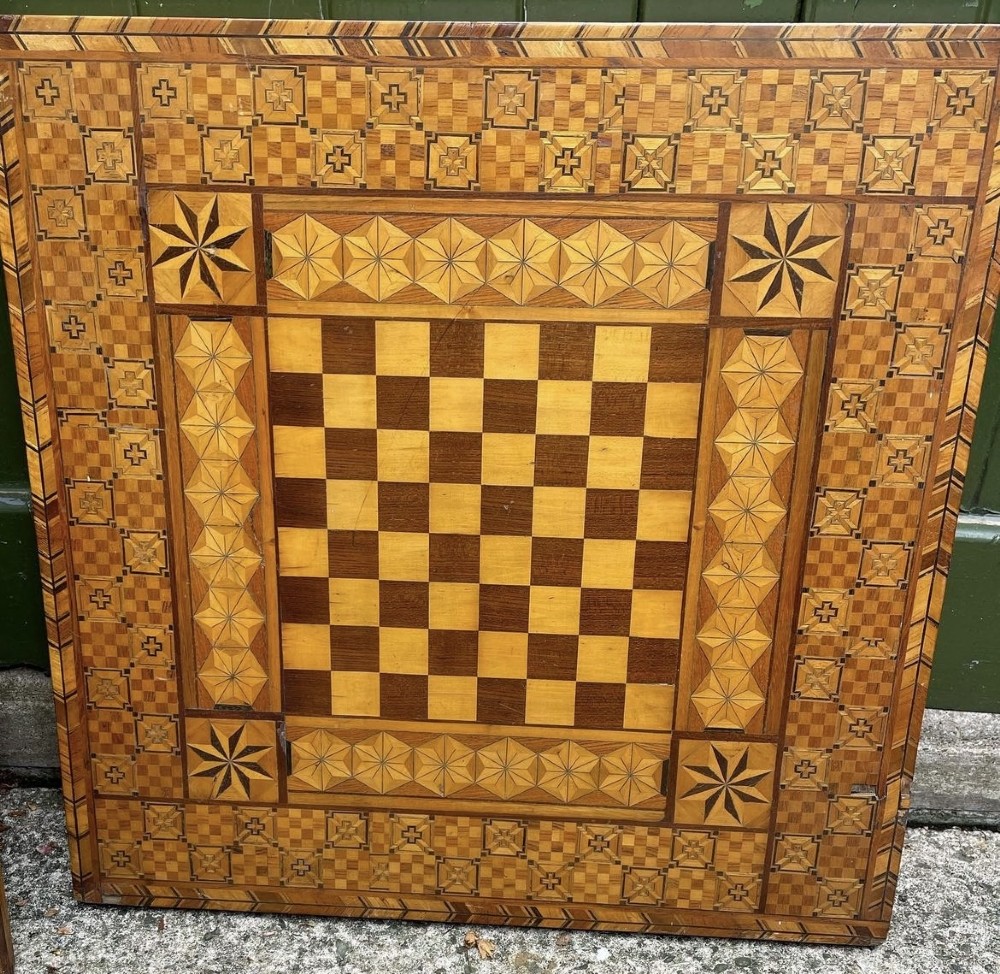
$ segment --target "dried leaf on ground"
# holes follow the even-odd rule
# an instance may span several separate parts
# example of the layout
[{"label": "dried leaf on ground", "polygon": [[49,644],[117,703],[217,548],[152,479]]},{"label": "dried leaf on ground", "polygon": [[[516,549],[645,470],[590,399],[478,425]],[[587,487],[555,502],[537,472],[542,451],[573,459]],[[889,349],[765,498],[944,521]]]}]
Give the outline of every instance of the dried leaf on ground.
[{"label": "dried leaf on ground", "polygon": [[493,941],[479,937],[474,931],[468,931],[464,938],[464,946],[467,948],[476,948],[481,959],[491,959],[495,953],[496,947]]}]

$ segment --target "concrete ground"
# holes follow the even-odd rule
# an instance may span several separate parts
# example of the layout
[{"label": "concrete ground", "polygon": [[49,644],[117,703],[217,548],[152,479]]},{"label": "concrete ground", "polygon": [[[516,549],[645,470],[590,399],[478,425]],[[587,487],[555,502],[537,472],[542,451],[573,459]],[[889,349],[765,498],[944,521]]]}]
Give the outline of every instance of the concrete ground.
[{"label": "concrete ground", "polygon": [[584,971],[696,974],[798,974],[802,972],[878,974],[995,974],[1000,966],[1000,832],[980,829],[912,827],[907,838],[892,934],[880,948],[836,948],[650,936],[478,928],[474,932],[493,941],[496,954],[488,961],[464,945],[467,926],[143,910],[77,905],[70,896],[61,802],[55,789],[14,788],[0,795],[0,820],[7,826],[3,859],[10,901],[15,949],[21,974],[141,974],[236,974],[312,974],[370,972],[381,974],[567,974]]},{"label": "concrete ground", "polygon": [[[71,900],[60,796],[54,788],[0,788],[0,826],[13,929],[20,974],[167,974],[313,974],[371,972],[381,974],[567,974],[585,971],[696,974],[799,974],[806,971],[827,974],[998,974],[1000,967],[1000,715],[927,712],[913,793],[912,824],[907,840],[892,931],[886,944],[878,948],[832,948],[649,936],[480,928],[472,930],[496,945],[492,961],[463,946],[468,926],[83,907]],[[48,681],[41,673],[0,671],[0,779],[39,783],[57,782],[54,724]]]}]

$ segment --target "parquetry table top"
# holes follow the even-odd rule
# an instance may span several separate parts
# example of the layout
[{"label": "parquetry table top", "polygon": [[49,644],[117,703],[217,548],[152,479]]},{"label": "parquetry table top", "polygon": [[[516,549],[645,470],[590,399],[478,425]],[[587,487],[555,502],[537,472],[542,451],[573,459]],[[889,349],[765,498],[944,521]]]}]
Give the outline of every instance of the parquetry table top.
[{"label": "parquetry table top", "polygon": [[594,26],[180,21],[0,18],[0,240],[16,348],[46,597],[76,891],[86,901],[873,943],[887,933],[923,700],[996,297],[998,184],[996,80],[1000,31],[989,27]]}]

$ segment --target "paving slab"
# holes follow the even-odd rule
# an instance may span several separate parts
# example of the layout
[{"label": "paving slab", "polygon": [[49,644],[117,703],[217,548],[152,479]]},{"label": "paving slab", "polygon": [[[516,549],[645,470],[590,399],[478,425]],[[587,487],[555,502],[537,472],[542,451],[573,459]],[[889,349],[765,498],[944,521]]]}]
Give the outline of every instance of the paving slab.
[{"label": "paving slab", "polygon": [[[328,974],[572,974],[591,970],[609,974],[801,974],[996,974],[1000,966],[1000,832],[969,829],[910,828],[904,853],[895,918],[889,940],[878,948],[840,948],[640,935],[621,935],[373,921],[82,906],[71,900],[61,798],[55,789],[17,788],[0,793],[0,821],[5,825],[3,858],[11,904],[13,936],[20,974]],[[463,944],[469,931],[493,942],[496,951],[489,961]]]}]

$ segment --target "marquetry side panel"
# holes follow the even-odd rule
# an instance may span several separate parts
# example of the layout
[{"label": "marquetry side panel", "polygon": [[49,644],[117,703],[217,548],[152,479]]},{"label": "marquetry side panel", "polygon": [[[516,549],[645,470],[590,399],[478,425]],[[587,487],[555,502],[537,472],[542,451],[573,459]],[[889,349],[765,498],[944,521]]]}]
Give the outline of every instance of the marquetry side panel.
[{"label": "marquetry side panel", "polygon": [[52,382],[52,413],[56,426],[68,525],[69,559],[80,651],[80,677],[86,687],[88,744],[95,790],[108,794],[175,794],[180,786],[177,677],[174,653],[173,600],[167,545],[168,520],[163,476],[159,386],[142,258],[143,238],[137,195],[131,72],[127,64],[105,64],[97,71],[64,62],[21,66],[20,104],[26,152],[37,159],[30,186]]},{"label": "marquetry side panel", "polygon": [[68,831],[73,838],[70,851],[74,889],[82,894],[93,881],[94,866],[90,832],[88,798],[91,786],[87,767],[83,706],[77,675],[78,656],[73,634],[71,599],[66,576],[66,528],[61,508],[56,451],[52,433],[51,388],[45,362],[44,329],[37,304],[39,298],[31,239],[31,218],[25,193],[24,152],[16,123],[14,65],[3,64],[0,82],[5,108],[0,119],[0,143],[3,178],[0,188],[0,245],[14,348],[21,410],[32,491],[32,510],[39,551],[39,563],[57,719],[57,730]]},{"label": "marquetry side panel", "polygon": [[[102,800],[98,815],[117,826],[116,838],[104,845],[108,895],[128,894],[144,878],[156,885],[168,876],[157,862],[165,849],[181,853],[170,857],[169,877],[177,897],[192,896],[202,884],[235,884],[233,907],[243,908],[239,886],[259,886],[271,905],[302,909],[319,895],[330,904],[363,890],[366,896],[401,896],[423,903],[429,918],[448,918],[447,900],[459,896],[481,898],[484,917],[498,918],[538,911],[553,918],[592,915],[613,922],[644,908],[686,912],[708,910],[737,915],[751,912],[757,903],[765,837],[760,833],[721,828],[658,827],[582,821],[551,822],[518,815],[481,818],[445,813],[430,815],[391,810],[327,810],[316,808],[276,808],[261,804],[211,805],[192,803],[148,804],[142,817],[134,816],[126,802]],[[655,922],[638,916],[639,925]]]},{"label": "marquetry side panel", "polygon": [[94,866],[89,834],[88,794],[90,789],[83,724],[83,702],[77,677],[78,657],[73,637],[71,598],[66,576],[66,529],[61,508],[56,451],[52,433],[51,388],[44,358],[46,346],[38,301],[38,288],[33,269],[34,253],[31,247],[31,217],[25,192],[24,153],[15,121],[13,65],[4,65],[0,79],[6,107],[0,122],[3,175],[0,228],[3,263],[32,493],[32,510],[39,549],[42,590],[57,717],[57,726],[68,829],[76,841],[70,845],[74,888],[82,892],[92,880]]},{"label": "marquetry side panel", "polygon": [[[890,738],[889,716],[903,643],[905,615],[919,564],[923,493],[933,478],[933,451],[939,411],[945,399],[944,376],[954,329],[956,296],[969,245],[971,209],[968,205],[864,204],[857,209],[824,422],[797,628],[776,824],[777,833],[768,903],[778,910],[811,898],[817,913],[830,916],[861,912],[876,814],[898,806],[900,796],[884,793],[880,775]],[[878,234],[878,249],[865,245]]]},{"label": "marquetry side panel", "polygon": [[[959,507],[995,315],[1000,265],[997,254],[997,228],[1000,211],[1000,190],[996,168],[1000,160],[1000,144],[993,144],[993,168],[982,175],[979,196],[980,226],[969,231],[968,267],[957,302],[951,352],[954,370],[942,398],[947,417],[939,436],[933,492],[929,505],[926,529],[921,541],[920,573],[916,582],[898,694],[891,716],[882,773],[888,800],[876,821],[871,887],[865,902],[866,916],[891,910],[901,856],[906,813],[909,808],[909,791],[914,771],[919,732],[955,536]],[[995,141],[998,111],[994,104],[992,132]]]},{"label": "marquetry side panel", "polygon": [[269,516],[261,512],[260,443],[252,361],[253,338],[249,319],[171,319],[170,337],[176,395],[176,442],[180,460],[192,619],[190,663],[197,688],[189,705],[210,707],[218,705],[273,710],[278,708],[280,692],[269,676],[267,617],[261,520]]},{"label": "marquetry side panel", "polygon": [[704,421],[714,448],[702,452],[704,518],[706,526],[701,540],[700,562],[687,594],[686,667],[678,724],[693,729],[759,731],[766,697],[777,608],[778,584],[788,529],[787,518],[799,424],[808,335],[802,332],[773,336],[734,329],[713,333],[719,378],[707,407],[715,413]]}]

